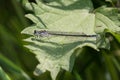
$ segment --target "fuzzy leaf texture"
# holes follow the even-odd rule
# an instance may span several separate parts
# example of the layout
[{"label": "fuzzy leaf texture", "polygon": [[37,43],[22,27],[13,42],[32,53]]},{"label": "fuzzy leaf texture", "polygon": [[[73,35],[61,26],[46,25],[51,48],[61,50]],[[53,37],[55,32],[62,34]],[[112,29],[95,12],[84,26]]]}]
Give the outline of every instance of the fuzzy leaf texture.
[{"label": "fuzzy leaf texture", "polygon": [[[36,0],[36,4],[34,3],[26,3],[26,5],[27,9],[31,10],[35,13],[33,14],[28,14],[25,16],[35,23],[29,27],[25,28],[21,33],[23,34],[32,35],[28,38],[23,40],[30,43],[29,44],[24,46],[27,47],[32,52],[37,55],[36,56],[36,57],[40,63],[38,64],[34,73],[37,75],[39,75],[47,71],[50,71],[52,79],[55,80],[61,68],[62,69],[69,71],[71,71],[74,64],[75,57],[76,55],[74,51],[79,48],[83,48],[84,46],[88,46],[94,48],[94,49],[99,51],[99,48],[103,48],[108,49],[110,48],[110,44],[108,39],[106,38],[105,37],[104,33],[105,29],[108,29],[109,31],[116,32],[120,31],[120,29],[117,24],[115,20],[115,22],[107,16],[100,12],[99,8],[95,13],[91,13],[92,10],[93,12],[93,6],[91,0],[46,0],[46,4],[42,2],[44,1]],[[43,37],[39,36],[39,37],[34,36],[34,30],[46,30],[53,31],[72,32],[78,32],[83,33],[87,35],[97,35],[97,37],[80,37],[60,36],[55,36]]]}]

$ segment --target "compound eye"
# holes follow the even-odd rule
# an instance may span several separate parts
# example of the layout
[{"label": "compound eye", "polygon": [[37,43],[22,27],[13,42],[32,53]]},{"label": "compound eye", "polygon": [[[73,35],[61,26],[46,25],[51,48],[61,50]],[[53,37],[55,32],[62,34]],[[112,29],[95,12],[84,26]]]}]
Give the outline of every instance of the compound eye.
[{"label": "compound eye", "polygon": [[36,32],[38,31],[34,30],[34,34],[38,33]]},{"label": "compound eye", "polygon": [[39,31],[35,30],[34,31],[34,35],[39,35]]}]

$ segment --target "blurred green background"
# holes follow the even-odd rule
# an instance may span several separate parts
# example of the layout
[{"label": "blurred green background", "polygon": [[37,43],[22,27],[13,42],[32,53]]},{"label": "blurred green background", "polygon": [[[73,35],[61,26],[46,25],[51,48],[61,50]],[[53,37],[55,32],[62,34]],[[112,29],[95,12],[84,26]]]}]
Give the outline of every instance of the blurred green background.
[{"label": "blurred green background", "polygon": [[25,9],[23,5],[22,6],[22,1],[16,0],[0,0],[0,46],[0,65],[5,71],[6,72],[14,79],[12,80],[28,80],[26,79],[22,79],[24,74],[22,72],[26,73],[32,77],[33,76],[33,72],[38,62],[37,61],[35,58],[35,55],[34,55],[28,51],[28,50],[23,47],[23,44],[21,32],[23,29],[29,25],[30,25],[30,23],[24,16],[27,11],[23,10]]},{"label": "blurred green background", "polygon": [[[0,80],[44,80],[51,80],[49,74],[49,72],[47,72],[38,77],[32,74],[38,62],[33,53],[29,52],[29,50],[23,47],[23,44],[25,44],[22,40],[24,36],[20,33],[24,28],[32,24],[32,22],[25,18],[24,15],[30,11],[25,10],[24,3],[25,0],[0,0],[0,68]],[[82,77],[82,80],[120,80],[120,76],[119,78],[120,72],[120,48],[119,43],[115,38],[115,40],[111,42],[111,49],[110,51],[102,49],[101,50],[100,52],[95,51],[92,49],[88,47],[85,47],[82,53],[77,57],[74,68],[72,73],[63,71],[60,73],[57,80],[81,80]],[[100,0],[91,0],[94,2],[94,6],[95,8],[100,6],[103,5],[107,4],[107,5],[111,6],[111,4],[107,3],[103,0],[99,1]],[[35,0],[31,0],[29,1],[33,1]],[[9,79],[8,77],[9,75]]]}]

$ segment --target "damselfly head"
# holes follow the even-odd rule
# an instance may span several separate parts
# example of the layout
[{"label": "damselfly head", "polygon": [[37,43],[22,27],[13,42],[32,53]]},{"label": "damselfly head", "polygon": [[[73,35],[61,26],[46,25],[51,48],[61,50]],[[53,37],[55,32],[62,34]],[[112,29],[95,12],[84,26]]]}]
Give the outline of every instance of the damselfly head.
[{"label": "damselfly head", "polygon": [[42,30],[40,31],[34,30],[34,35],[37,36],[45,37],[48,36],[48,32],[46,30]]}]

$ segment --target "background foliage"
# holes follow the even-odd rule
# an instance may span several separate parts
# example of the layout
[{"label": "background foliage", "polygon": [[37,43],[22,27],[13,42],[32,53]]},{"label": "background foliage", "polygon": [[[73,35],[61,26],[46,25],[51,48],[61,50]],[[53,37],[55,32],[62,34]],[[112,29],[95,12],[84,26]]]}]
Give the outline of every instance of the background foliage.
[{"label": "background foliage", "polygon": [[[27,49],[22,46],[26,43],[23,43],[22,39],[24,36],[19,33],[26,27],[31,24],[33,23],[24,17],[24,14],[29,12],[25,9],[24,4],[25,0],[0,0],[0,45],[1,43],[0,50],[0,80],[51,80],[49,73],[48,71],[40,76],[37,76],[33,75],[33,72],[38,62],[36,59],[34,54],[30,53]],[[82,51],[82,52],[77,58],[72,73],[62,70],[58,76],[57,75],[57,80],[119,80],[120,78],[119,76],[120,72],[120,48],[119,44],[120,40],[119,35],[115,35],[113,41],[111,41],[111,48],[110,50],[106,50],[102,49],[100,50],[102,51],[98,52],[92,49],[93,48],[85,47]],[[120,6],[117,1],[118,0],[113,0],[112,4],[110,1],[112,0],[107,0],[108,2],[107,2],[103,0],[92,0],[95,8],[99,7],[103,5],[106,5],[110,7],[115,7],[115,6],[119,7]],[[29,0],[32,1],[34,2],[34,0]]]}]

